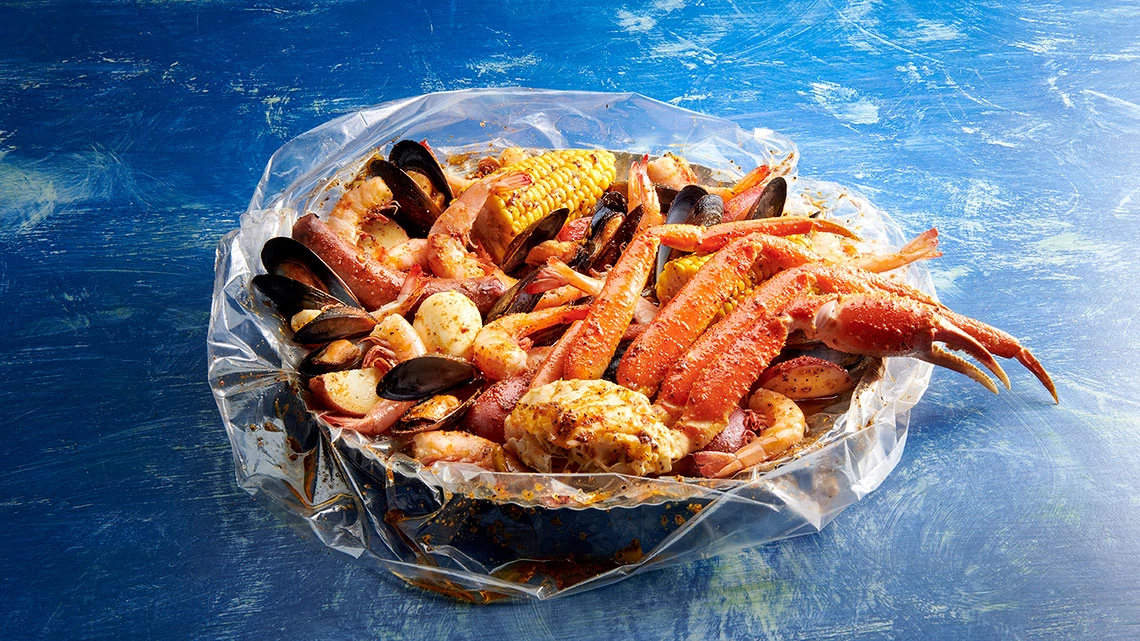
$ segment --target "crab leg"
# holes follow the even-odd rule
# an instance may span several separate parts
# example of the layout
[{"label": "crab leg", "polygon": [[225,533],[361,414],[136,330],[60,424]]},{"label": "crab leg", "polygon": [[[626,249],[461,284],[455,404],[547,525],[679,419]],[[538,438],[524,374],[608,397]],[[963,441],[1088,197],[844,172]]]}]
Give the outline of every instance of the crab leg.
[{"label": "crab leg", "polygon": [[[998,357],[1015,359],[1028,369],[1040,381],[1057,403],[1058,399],[1055,385],[1036,357],[1015,338],[1010,334],[977,320],[955,312],[919,290],[879,275],[839,265],[810,267],[817,275],[820,288],[827,292],[840,293],[869,292],[879,291],[914,300],[934,308],[940,316],[978,341],[989,352]],[[1010,387],[1008,377],[994,372],[1006,387]]]},{"label": "crab leg", "polygon": [[913,300],[876,293],[828,297],[826,302],[811,301],[811,305],[806,311],[815,317],[809,320],[815,336],[831,347],[844,352],[873,356],[910,356],[959,372],[978,382],[994,393],[999,390],[992,380],[972,364],[934,344],[936,340],[953,349],[965,352],[980,362],[1003,382],[1009,379],[986,347],[968,333],[953,324],[935,309]]},{"label": "crab leg", "polygon": [[653,268],[658,247],[663,242],[668,246],[687,251],[716,251],[735,239],[758,232],[774,235],[786,235],[813,231],[828,231],[851,237],[852,233],[832,221],[798,217],[783,217],[723,224],[707,228],[691,225],[662,225],[638,233],[609,273],[603,287],[576,337],[576,348],[567,357],[562,377],[572,379],[599,379],[614,353],[626,326],[630,323],[638,300]]},{"label": "crab leg", "polygon": [[702,334],[722,307],[733,295],[733,288],[724,286],[745,278],[757,263],[762,263],[766,270],[782,270],[820,259],[817,255],[797,244],[779,237],[756,233],[734,241],[715,254],[662,310],[641,336],[631,344],[617,371],[617,383],[651,397],[667,371]]}]

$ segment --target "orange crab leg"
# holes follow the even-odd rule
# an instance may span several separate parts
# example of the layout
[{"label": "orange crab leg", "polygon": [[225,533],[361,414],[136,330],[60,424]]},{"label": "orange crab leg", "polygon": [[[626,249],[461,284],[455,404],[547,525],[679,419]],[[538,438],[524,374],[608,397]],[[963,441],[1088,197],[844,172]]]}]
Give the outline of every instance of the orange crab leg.
[{"label": "orange crab leg", "polygon": [[[810,268],[816,273],[820,289],[828,292],[846,293],[879,291],[914,300],[934,308],[941,317],[970,335],[995,356],[1015,359],[1028,369],[1040,381],[1057,403],[1058,398],[1055,386],[1050,377],[1036,357],[1015,338],[1008,333],[977,320],[955,312],[919,290],[882,276],[839,265],[814,265]],[[1008,379],[1004,374],[995,374],[1006,387],[1010,387]]]},{"label": "orange crab leg", "polygon": [[681,416],[673,427],[688,437],[693,451],[700,450],[721,432],[727,423],[729,415],[768,365],[783,348],[789,332],[784,320],[773,315],[766,315],[755,319],[732,346],[720,354],[702,373],[693,386]]},{"label": "orange crab leg", "polygon": [[663,225],[640,232],[635,236],[610,272],[580,331],[575,333],[577,341],[574,349],[567,356],[562,377],[569,379],[599,379],[613,355],[624,331],[632,319],[636,303],[654,265],[657,249],[662,242],[680,250],[708,252],[717,250],[735,239],[758,232],[774,235],[786,235],[816,231],[826,231],[852,237],[851,232],[831,221],[801,217],[783,217],[723,224],[707,228],[691,225]]},{"label": "orange crab leg", "polygon": [[801,267],[779,273],[759,286],[735,307],[728,316],[714,325],[694,342],[686,353],[670,367],[661,385],[656,403],[675,417],[688,402],[693,386],[707,365],[731,350],[741,336],[761,318],[772,317],[779,309],[810,290],[813,280]]},{"label": "orange crab leg", "polygon": [[733,297],[733,289],[724,285],[745,278],[757,262],[763,263],[766,270],[781,270],[819,260],[819,256],[797,244],[782,238],[760,234],[753,234],[734,241],[715,254],[659,313],[641,336],[630,345],[617,371],[617,383],[651,397],[668,370],[702,334],[725,303]]},{"label": "orange crab leg", "polygon": [[1008,380],[991,353],[980,342],[945,318],[938,310],[914,300],[880,293],[861,293],[844,296],[830,296],[825,302],[811,301],[805,311],[815,317],[808,319],[813,335],[829,346],[842,352],[874,356],[910,356],[957,371],[980,383],[996,394],[998,389],[991,379],[972,364],[934,344],[936,340],[972,356],[1002,380]]}]

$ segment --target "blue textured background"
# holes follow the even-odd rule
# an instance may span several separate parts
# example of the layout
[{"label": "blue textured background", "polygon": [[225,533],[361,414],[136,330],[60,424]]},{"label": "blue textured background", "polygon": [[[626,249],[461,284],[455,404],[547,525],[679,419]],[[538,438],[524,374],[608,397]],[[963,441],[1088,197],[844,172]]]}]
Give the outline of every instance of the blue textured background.
[{"label": "blue textured background", "polygon": [[[513,2],[498,8],[426,3],[388,10],[364,3],[6,3],[0,7],[0,395],[7,439],[0,457],[0,625],[4,638],[465,638],[1126,639],[1140,637],[1140,420],[1136,277],[1140,184],[1140,6],[1135,2],[792,2],[756,4],[659,0],[644,4]],[[281,521],[237,488],[227,441],[206,383],[205,340],[215,244],[243,210],[269,156],[286,140],[337,115],[387,100],[437,90],[500,85],[630,91],[781,132],[800,145],[802,174],[859,188],[913,233],[937,225],[946,256],[930,266],[946,303],[1022,336],[1054,375],[1063,403],[1055,407],[1027,372],[1011,367],[1015,390],[995,396],[953,373],[939,372],[912,418],[907,452],[883,486],[818,534],[638,578],[563,601],[469,606],[422,593],[335,552]]]}]

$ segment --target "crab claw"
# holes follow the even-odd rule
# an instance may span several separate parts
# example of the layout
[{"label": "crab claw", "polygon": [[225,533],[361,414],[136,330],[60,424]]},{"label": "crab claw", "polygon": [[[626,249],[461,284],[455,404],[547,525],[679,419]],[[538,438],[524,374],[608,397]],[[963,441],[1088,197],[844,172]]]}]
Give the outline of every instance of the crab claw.
[{"label": "crab claw", "polygon": [[984,366],[1009,389],[1010,384],[1007,376],[990,352],[976,339],[927,305],[910,299],[875,293],[866,293],[826,298],[816,311],[813,324],[816,336],[830,347],[844,352],[876,356],[909,356],[956,371],[978,382],[994,393],[999,390],[993,381],[976,366],[936,345],[941,342],[951,349],[965,352]]}]

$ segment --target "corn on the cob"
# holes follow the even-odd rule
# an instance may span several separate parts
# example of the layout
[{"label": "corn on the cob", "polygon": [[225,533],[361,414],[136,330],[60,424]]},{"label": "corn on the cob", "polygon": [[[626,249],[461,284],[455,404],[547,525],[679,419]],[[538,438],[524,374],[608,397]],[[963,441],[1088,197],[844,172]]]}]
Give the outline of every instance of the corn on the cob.
[{"label": "corn on the cob", "polygon": [[[668,302],[714,254],[688,254],[672,260],[665,264],[656,284],[657,296],[662,305]],[[747,296],[759,283],[774,275],[763,271],[763,266],[756,266],[745,278],[723,286],[732,288],[732,294],[714,319],[719,320],[731,312],[740,300]],[[792,235],[785,238],[811,248],[811,241],[805,235]]]},{"label": "corn on the cob", "polygon": [[503,196],[491,195],[476,224],[474,231],[494,260],[499,261],[512,239],[530,225],[557,209],[565,207],[571,210],[570,220],[591,212],[596,201],[616,178],[615,158],[612,153],[602,150],[569,149],[553,151],[523,160],[502,168],[500,172],[525,172],[532,178],[532,184]]},{"label": "corn on the cob", "polygon": [[[694,254],[688,254],[667,262],[664,267],[657,281],[656,290],[658,298],[662,305],[668,302],[696,273],[700,268],[712,258],[713,254],[698,255]],[[754,274],[749,273],[747,277],[724,285],[731,288],[732,292],[731,298],[722,306],[714,320],[719,320],[728,314],[736,306],[737,302],[745,296],[754,288],[758,281]]]}]

